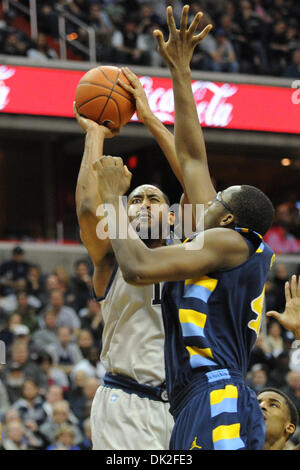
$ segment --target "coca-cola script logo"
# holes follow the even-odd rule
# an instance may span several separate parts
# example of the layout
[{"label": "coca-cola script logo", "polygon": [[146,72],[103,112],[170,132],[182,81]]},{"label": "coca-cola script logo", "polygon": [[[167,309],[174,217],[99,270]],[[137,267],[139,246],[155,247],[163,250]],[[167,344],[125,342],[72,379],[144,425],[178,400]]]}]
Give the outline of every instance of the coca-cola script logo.
[{"label": "coca-cola script logo", "polygon": [[4,109],[7,105],[9,103],[9,99],[10,87],[6,85],[5,80],[7,80],[12,77],[15,73],[15,69],[6,67],[7,66],[2,65],[1,67],[0,65],[0,110]]},{"label": "coca-cola script logo", "polygon": [[[237,93],[238,87],[224,83],[219,85],[213,82],[205,81],[193,81],[192,88],[200,123],[210,127],[227,127],[233,117],[233,105],[226,100]],[[143,76],[140,80],[147,96],[150,107],[153,113],[163,122],[174,123],[174,102],[173,89],[155,86],[153,78]],[[132,118],[133,122],[138,120],[136,113]]]}]

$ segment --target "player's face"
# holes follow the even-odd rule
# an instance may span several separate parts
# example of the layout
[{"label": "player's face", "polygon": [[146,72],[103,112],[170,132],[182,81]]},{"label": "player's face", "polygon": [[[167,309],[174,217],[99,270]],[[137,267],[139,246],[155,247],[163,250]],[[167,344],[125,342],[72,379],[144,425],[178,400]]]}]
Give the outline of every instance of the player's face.
[{"label": "player's face", "polygon": [[156,233],[158,229],[165,221],[168,225],[169,215],[168,207],[163,194],[159,189],[154,186],[148,185],[144,185],[135,189],[130,195],[128,199],[128,215],[130,222],[134,222],[134,226],[139,233],[145,232],[151,236],[150,231]]},{"label": "player's face", "polygon": [[287,438],[289,434],[293,434],[294,426],[290,421],[290,413],[287,405],[284,398],[279,394],[275,392],[271,391],[267,391],[259,394],[258,399],[261,410],[262,410],[266,425],[266,442],[270,444],[274,443],[276,441],[282,437]]},{"label": "player's face", "polygon": [[212,201],[208,202],[207,207],[204,214],[204,230],[217,227],[221,226],[225,226],[233,220],[234,215],[230,207],[230,200],[233,193],[240,190],[240,186],[233,186],[228,188],[223,191],[218,192],[216,196]]}]

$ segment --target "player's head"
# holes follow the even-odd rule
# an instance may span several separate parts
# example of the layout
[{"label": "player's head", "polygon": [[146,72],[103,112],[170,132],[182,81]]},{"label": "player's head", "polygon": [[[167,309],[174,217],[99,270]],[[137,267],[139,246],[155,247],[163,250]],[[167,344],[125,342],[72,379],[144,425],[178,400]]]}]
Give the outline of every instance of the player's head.
[{"label": "player's head", "polygon": [[239,186],[231,186],[224,190],[219,192],[214,200],[208,203],[208,207],[205,213],[205,229],[212,228],[219,226],[226,227],[230,227],[237,225],[244,228],[248,228],[264,236],[272,224],[274,217],[274,208],[272,203],[266,195],[256,187],[245,185]]},{"label": "player's head", "polygon": [[134,223],[135,228],[140,235],[142,239],[156,240],[160,238],[166,238],[169,232],[168,227],[174,223],[174,214],[169,211],[169,200],[165,193],[155,186],[145,184],[134,189],[128,196],[128,208],[127,206],[129,220]]},{"label": "player's head", "polygon": [[298,423],[298,413],[294,404],[286,394],[274,388],[267,388],[258,393],[258,399],[260,407],[263,413],[266,425],[266,437],[265,448],[273,448],[279,450],[283,448],[287,440],[293,435]]}]

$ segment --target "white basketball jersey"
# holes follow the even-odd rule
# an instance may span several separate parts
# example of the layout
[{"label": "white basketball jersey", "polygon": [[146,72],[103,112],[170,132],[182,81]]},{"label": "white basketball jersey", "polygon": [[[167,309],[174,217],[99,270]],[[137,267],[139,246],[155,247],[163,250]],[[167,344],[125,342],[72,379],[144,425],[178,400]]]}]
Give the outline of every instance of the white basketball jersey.
[{"label": "white basketball jersey", "polygon": [[124,281],[121,271],[118,267],[115,276],[111,284],[105,299],[100,302],[104,323],[101,361],[107,372],[124,375],[133,379],[142,384],[156,386],[162,384],[165,380],[164,351],[164,331],[160,304],[162,284],[143,286],[133,286]]}]

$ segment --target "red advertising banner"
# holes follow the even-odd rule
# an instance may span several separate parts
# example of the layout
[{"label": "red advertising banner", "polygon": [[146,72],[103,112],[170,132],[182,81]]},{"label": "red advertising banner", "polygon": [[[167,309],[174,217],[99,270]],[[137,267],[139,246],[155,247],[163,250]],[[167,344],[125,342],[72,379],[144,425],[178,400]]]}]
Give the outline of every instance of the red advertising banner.
[{"label": "red advertising banner", "polygon": [[[199,118],[203,127],[235,129],[271,132],[300,134],[300,106],[299,91],[292,88],[225,83],[209,81],[193,81],[192,85]],[[72,105],[77,84],[86,71],[80,71],[1,65],[0,70],[0,113],[7,113],[31,115],[67,117],[73,117]],[[148,77],[140,77],[152,110],[159,119],[166,124],[174,124],[174,104],[172,86],[170,78]],[[138,121],[135,114],[131,121]]]}]

